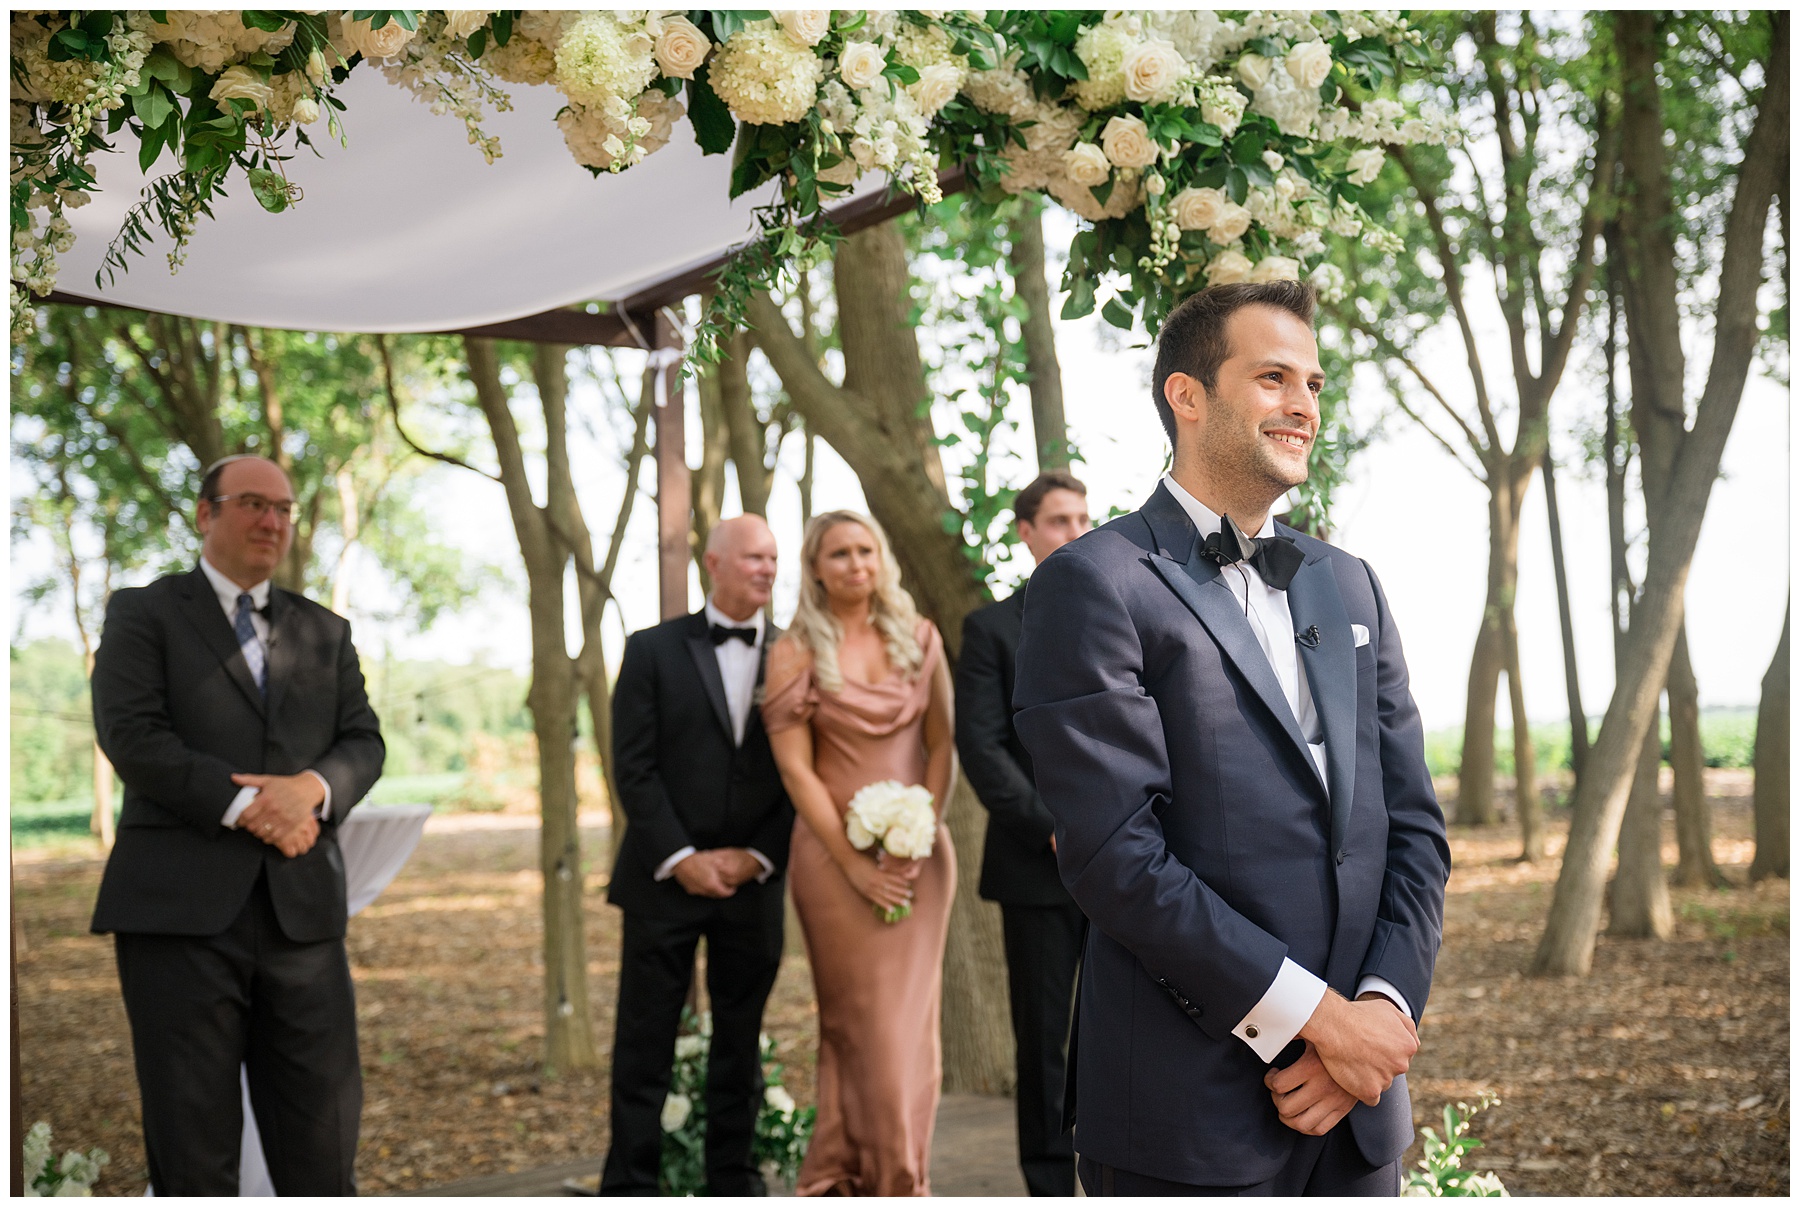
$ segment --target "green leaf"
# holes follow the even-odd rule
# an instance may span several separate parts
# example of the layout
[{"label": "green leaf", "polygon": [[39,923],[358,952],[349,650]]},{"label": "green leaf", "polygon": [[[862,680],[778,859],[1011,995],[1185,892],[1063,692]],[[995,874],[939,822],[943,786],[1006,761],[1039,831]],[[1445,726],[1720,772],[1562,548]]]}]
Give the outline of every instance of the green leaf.
[{"label": "green leaf", "polygon": [[148,89],[142,94],[131,98],[133,114],[146,128],[160,128],[176,108],[166,89],[157,86]]},{"label": "green leaf", "polygon": [[248,27],[271,33],[279,32],[289,23],[287,19],[272,11],[260,10],[242,10],[239,14],[240,20]]},{"label": "green leaf", "polygon": [[688,83],[688,109],[697,142],[705,155],[722,154],[731,148],[737,130],[736,122],[728,108],[711,89],[709,81],[709,65],[702,65]]},{"label": "green leaf", "polygon": [[490,20],[489,25],[493,33],[496,45],[503,48],[507,45],[511,37],[514,15],[511,10],[502,10],[494,15]]},{"label": "green leaf", "polygon": [[1102,308],[1101,313],[1104,320],[1117,328],[1129,331],[1134,325],[1134,318],[1132,312],[1123,305],[1118,298],[1112,298]]},{"label": "green leaf", "polygon": [[287,183],[277,172],[259,168],[250,170],[247,174],[248,182],[257,201],[270,213],[281,213],[289,207],[290,201]]},{"label": "green leaf", "polygon": [[1096,302],[1094,282],[1090,277],[1076,277],[1071,283],[1066,276],[1064,283],[1069,291],[1068,296],[1061,311],[1061,318],[1068,320],[1078,319],[1085,316],[1093,311]]},{"label": "green leaf", "polygon": [[70,61],[74,59],[89,57],[89,40],[85,34],[78,29],[66,28],[51,35],[47,56],[52,61]]},{"label": "green leaf", "polygon": [[1117,182],[1117,175],[1109,175],[1108,179],[1099,186],[1094,186],[1089,190],[1103,208],[1108,202]]},{"label": "green leaf", "polygon": [[471,57],[478,60],[486,49],[487,31],[485,27],[475,31],[468,36],[467,43],[468,51]]},{"label": "green leaf", "polygon": [[1228,171],[1226,181],[1226,188],[1233,201],[1238,204],[1242,204],[1248,192],[1248,179],[1243,165],[1233,165]]},{"label": "green leaf", "polygon": [[146,129],[140,142],[139,155],[140,172],[147,174],[161,154],[166,142],[163,132],[159,129]]}]

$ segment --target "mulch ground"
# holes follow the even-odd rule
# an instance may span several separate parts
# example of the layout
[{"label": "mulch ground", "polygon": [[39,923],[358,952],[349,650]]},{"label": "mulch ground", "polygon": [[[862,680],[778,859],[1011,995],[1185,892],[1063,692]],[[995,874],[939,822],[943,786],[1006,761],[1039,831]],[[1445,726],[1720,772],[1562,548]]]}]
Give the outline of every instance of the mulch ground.
[{"label": "mulch ground", "polygon": [[[1554,982],[1523,977],[1553,890],[1556,864],[1518,865],[1510,832],[1459,831],[1438,976],[1410,1081],[1420,1123],[1440,1126],[1443,1105],[1495,1093],[1502,1100],[1472,1125],[1484,1144],[1470,1164],[1498,1171],[1514,1194],[1786,1194],[1789,1187],[1789,899],[1785,880],[1723,891],[1676,889],[1677,933],[1666,943],[1601,939],[1591,978]],[[400,878],[349,927],[366,1092],[358,1175],[363,1193],[393,1193],[601,1155],[607,1146],[606,1055],[612,1034],[619,937],[617,914],[594,892],[587,913],[591,1008],[601,1067],[546,1079],[539,1074],[542,1022],[536,832],[487,816],[438,818]],[[140,1195],[146,1180],[129,1035],[118,994],[110,942],[85,931],[101,866],[91,850],[25,849],[14,856],[15,918],[25,937],[17,968],[25,1120],[49,1120],[59,1148],[101,1146],[113,1155],[98,1192]],[[811,1102],[815,1013],[805,961],[792,944],[766,1018],[796,1100]],[[1747,776],[1728,772],[1714,775],[1716,855],[1739,885],[1752,855]],[[603,833],[585,831],[585,849],[600,868]]]}]

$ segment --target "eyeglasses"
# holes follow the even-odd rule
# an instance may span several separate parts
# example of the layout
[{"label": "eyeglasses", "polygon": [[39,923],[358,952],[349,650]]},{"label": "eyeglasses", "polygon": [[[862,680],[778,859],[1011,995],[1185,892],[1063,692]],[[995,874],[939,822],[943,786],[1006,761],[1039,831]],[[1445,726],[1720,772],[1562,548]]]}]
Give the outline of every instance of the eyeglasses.
[{"label": "eyeglasses", "polygon": [[240,509],[248,512],[256,521],[273,511],[278,520],[291,525],[297,521],[299,504],[293,500],[275,501],[254,493],[239,493],[213,496],[207,500],[216,507],[228,501],[235,501]]}]

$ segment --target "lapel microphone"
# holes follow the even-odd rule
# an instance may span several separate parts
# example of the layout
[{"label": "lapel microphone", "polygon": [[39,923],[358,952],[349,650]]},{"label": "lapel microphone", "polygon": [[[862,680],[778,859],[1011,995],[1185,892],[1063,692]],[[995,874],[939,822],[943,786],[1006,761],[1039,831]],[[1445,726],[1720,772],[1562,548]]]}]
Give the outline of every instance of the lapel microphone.
[{"label": "lapel microphone", "polygon": [[1310,624],[1307,629],[1302,632],[1297,632],[1295,638],[1297,643],[1311,649],[1316,649],[1320,645],[1321,637],[1318,627]]}]

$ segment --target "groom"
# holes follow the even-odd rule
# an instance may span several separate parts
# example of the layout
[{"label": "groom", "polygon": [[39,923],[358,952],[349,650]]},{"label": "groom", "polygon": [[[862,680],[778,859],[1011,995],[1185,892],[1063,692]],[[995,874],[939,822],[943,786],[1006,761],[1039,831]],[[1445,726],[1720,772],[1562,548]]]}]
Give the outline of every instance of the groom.
[{"label": "groom", "polygon": [[1175,450],[1173,469],[1143,508],[1063,548],[1037,569],[1029,586],[1018,665],[1016,726],[1033,758],[1039,792],[1055,819],[1060,874],[1090,921],[1074,1042],[1078,1170],[1088,1194],[1396,1194],[1413,1123],[1405,1081],[1438,950],[1449,855],[1396,628],[1372,569],[1355,557],[1271,520],[1271,506],[1306,477],[1323,380],[1311,327],[1315,297],[1304,284],[1279,282],[1207,288],[1171,313],[1160,335],[1153,395]]}]

